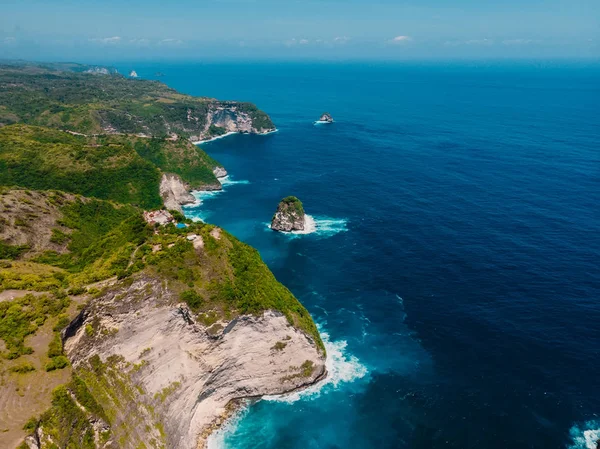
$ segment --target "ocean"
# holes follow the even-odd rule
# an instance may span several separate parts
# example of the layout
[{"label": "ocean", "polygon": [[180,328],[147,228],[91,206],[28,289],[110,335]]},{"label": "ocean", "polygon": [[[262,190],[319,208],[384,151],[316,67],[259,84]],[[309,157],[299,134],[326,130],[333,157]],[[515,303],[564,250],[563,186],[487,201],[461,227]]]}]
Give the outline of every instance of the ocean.
[{"label": "ocean", "polygon": [[[324,384],[287,397],[266,398],[248,407],[210,441],[212,449],[390,449],[394,448],[595,449],[600,430],[600,65],[583,62],[463,62],[359,63],[141,63],[121,68],[121,73],[134,68],[142,78],[157,78],[187,94],[253,102],[270,114],[279,131],[267,136],[235,135],[202,145],[230,171],[222,192],[197,195],[201,204],[186,209],[186,215],[219,225],[256,248],[279,280],[292,290],[313,315],[326,341],[330,376]],[[267,228],[280,199],[290,194],[299,197],[314,222],[314,233],[284,235]],[[336,123],[316,127],[313,123],[325,110],[331,113]]]}]

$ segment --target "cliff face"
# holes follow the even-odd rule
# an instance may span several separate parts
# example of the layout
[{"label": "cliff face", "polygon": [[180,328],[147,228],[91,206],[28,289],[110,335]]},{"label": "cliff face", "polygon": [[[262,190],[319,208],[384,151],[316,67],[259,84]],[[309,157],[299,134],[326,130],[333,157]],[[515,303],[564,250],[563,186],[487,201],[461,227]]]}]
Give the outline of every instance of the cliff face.
[{"label": "cliff face", "polygon": [[305,215],[302,203],[295,197],[286,197],[279,204],[277,210],[272,219],[271,225],[271,229],[278,231],[288,232],[295,231],[302,231],[305,227]]},{"label": "cliff face", "polygon": [[[13,66],[0,68],[0,102],[5,108],[0,115],[0,125],[22,122],[62,129],[85,134],[134,134],[157,137],[166,135],[177,136],[197,141],[228,131],[255,133],[264,133],[275,129],[268,115],[250,103],[223,101],[210,98],[189,96],[181,94],[157,81],[127,79],[122,76],[70,72],[68,65],[57,66],[59,72],[43,66],[24,66]],[[23,113],[22,105],[35,104],[35,108]],[[127,102],[122,102],[122,98],[127,98]]]},{"label": "cliff face", "polygon": [[[190,192],[190,188],[189,184],[183,181],[178,175],[172,174],[163,174],[160,183],[160,194],[163,200],[165,207],[169,210],[176,210],[182,213],[182,205],[191,204],[195,202],[195,198]],[[210,189],[211,185],[207,185],[207,190],[218,190],[222,188],[219,182],[218,187],[215,183],[214,189]]]},{"label": "cliff face", "polygon": [[150,447],[157,441],[169,448],[191,449],[197,447],[226,413],[228,403],[235,399],[287,392],[311,384],[325,375],[324,358],[310,337],[292,327],[282,314],[269,310],[258,316],[243,315],[233,319],[204,324],[195,319],[186,304],[178,303],[175,293],[161,280],[141,275],[132,284],[113,288],[94,300],[65,332],[65,350],[77,371],[101,406],[115,416],[110,424],[111,441],[119,441],[121,448]]}]

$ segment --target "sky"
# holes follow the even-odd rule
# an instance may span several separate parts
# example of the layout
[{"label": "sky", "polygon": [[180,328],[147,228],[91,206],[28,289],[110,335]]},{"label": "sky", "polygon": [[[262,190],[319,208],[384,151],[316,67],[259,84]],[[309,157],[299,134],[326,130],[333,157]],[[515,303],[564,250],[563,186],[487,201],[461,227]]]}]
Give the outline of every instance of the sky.
[{"label": "sky", "polygon": [[600,58],[600,0],[269,0],[77,0],[0,0],[0,59],[112,61],[174,59],[191,60],[214,59],[320,59],[329,60],[364,59],[401,60],[405,59],[500,58]]}]

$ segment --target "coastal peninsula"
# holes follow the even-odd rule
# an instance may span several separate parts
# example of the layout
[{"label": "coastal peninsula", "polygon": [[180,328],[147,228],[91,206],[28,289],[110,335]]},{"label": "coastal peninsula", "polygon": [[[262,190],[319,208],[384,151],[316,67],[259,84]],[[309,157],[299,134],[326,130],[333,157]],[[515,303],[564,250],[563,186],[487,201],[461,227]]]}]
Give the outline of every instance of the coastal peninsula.
[{"label": "coastal peninsula", "polygon": [[[155,81],[133,80],[106,71],[77,66],[77,71],[31,65],[0,66],[0,220],[0,373],[4,401],[0,401],[1,447],[18,448],[82,447],[87,449],[140,448],[202,448],[209,434],[225,421],[240,400],[293,391],[310,385],[326,377],[324,344],[309,313],[285,286],[279,283],[262,260],[258,252],[218,227],[185,219],[180,206],[193,200],[190,190],[221,188],[219,179],[227,175],[225,168],[189,140],[217,133],[221,116],[238,129],[260,134],[275,128],[267,115],[254,105],[185,96]],[[127,91],[128,101],[119,100]]]}]

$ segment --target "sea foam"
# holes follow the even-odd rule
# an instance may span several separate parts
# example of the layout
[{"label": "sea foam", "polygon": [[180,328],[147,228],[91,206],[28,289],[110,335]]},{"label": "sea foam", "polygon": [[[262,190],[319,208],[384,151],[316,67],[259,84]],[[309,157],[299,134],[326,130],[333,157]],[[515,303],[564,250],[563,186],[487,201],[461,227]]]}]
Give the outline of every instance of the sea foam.
[{"label": "sea foam", "polygon": [[219,180],[224,189],[227,186],[242,184],[249,184],[251,183],[247,180],[235,180],[230,176],[232,175],[227,175],[224,177],[219,178]]},{"label": "sea foam", "polygon": [[[313,400],[321,395],[338,388],[341,384],[350,383],[365,377],[368,373],[368,369],[361,363],[357,357],[347,353],[347,341],[341,340],[332,342],[327,332],[319,332],[325,346],[327,353],[326,367],[328,372],[327,377],[322,381],[305,389],[288,394],[264,396],[261,400],[280,402],[291,404],[300,400]],[[226,441],[227,437],[235,432],[241,421],[249,411],[249,407],[242,407],[236,413],[224,426],[209,436],[207,443],[207,449],[222,449],[227,447]]]},{"label": "sea foam", "polygon": [[262,400],[293,403],[299,400],[312,400],[329,391],[334,390],[344,383],[349,383],[365,377],[369,370],[364,366],[356,356],[347,353],[347,343],[345,340],[331,341],[328,333],[322,331],[320,334],[327,352],[326,367],[328,373],[326,379],[305,389],[287,394],[280,395],[264,396]]},{"label": "sea foam", "polygon": [[250,181],[246,180],[234,180],[231,175],[227,175],[227,176],[219,178],[219,180],[222,186],[222,190],[206,191],[193,191],[192,194],[196,200],[196,202],[189,205],[183,206],[184,211],[186,216],[194,221],[205,221],[208,215],[206,211],[202,210],[201,207],[205,201],[227,191],[228,187],[235,185],[239,185],[250,184]]},{"label": "sea foam", "polygon": [[571,428],[570,433],[572,439],[572,443],[567,449],[596,449],[598,442],[600,439],[600,421],[589,421],[581,425],[575,425]]},{"label": "sea foam", "polygon": [[[312,216],[306,213],[305,218],[305,229],[301,231],[282,232],[282,233],[291,237],[294,237],[302,235],[313,234],[323,237],[328,237],[348,230],[347,225],[347,219],[338,219],[322,216]],[[266,227],[270,229],[270,223],[266,223]]]}]

